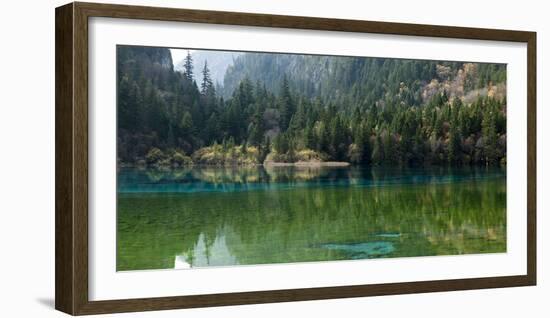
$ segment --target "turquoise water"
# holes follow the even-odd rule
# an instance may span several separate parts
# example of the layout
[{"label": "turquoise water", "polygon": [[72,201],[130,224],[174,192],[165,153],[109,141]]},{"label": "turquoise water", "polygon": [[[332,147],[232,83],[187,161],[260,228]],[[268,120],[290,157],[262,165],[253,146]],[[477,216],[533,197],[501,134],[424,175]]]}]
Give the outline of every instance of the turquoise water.
[{"label": "turquoise water", "polygon": [[269,190],[281,190],[305,187],[376,187],[395,185],[438,184],[506,177],[505,170],[498,168],[430,168],[406,169],[358,167],[319,167],[315,168],[301,167],[271,167],[267,169],[261,166],[254,167],[197,167],[174,170],[144,169],[122,169],[118,175],[118,193],[187,193],[210,192],[227,192]]},{"label": "turquoise water", "polygon": [[349,167],[319,168],[275,167],[266,169],[259,167],[198,167],[174,170],[142,169],[120,169],[118,175],[117,228],[117,270],[157,269],[338,260],[506,252],[506,177],[504,169],[465,168],[400,169],[394,168]]}]

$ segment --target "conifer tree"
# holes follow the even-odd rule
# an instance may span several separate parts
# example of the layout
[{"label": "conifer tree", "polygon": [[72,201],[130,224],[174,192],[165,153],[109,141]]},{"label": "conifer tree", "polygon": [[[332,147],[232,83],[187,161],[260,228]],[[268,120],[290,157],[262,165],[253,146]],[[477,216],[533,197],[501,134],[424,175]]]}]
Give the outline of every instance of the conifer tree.
[{"label": "conifer tree", "polygon": [[213,93],[214,87],[213,82],[211,78],[210,71],[207,66],[207,62],[206,60],[202,71],[203,79],[201,85],[201,94],[206,95],[204,96],[209,95]]},{"label": "conifer tree", "polygon": [[283,130],[287,129],[294,110],[293,107],[293,102],[292,97],[290,91],[288,79],[285,75],[281,84],[281,87],[279,95],[278,105],[280,113],[280,125]]},{"label": "conifer tree", "polygon": [[187,51],[187,54],[184,61],[184,75],[191,83],[193,80],[193,59],[191,55],[190,51]]}]

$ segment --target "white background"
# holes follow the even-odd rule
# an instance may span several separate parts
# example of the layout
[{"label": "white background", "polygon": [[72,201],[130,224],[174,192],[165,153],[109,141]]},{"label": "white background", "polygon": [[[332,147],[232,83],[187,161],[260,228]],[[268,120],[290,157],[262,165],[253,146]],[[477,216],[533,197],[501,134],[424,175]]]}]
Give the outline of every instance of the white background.
[{"label": "white background", "polygon": [[[0,239],[2,251],[0,266],[0,315],[8,317],[28,316],[57,317],[64,315],[53,310],[54,280],[54,25],[54,8],[63,1],[12,1],[4,5],[1,12],[0,87],[1,106],[0,111],[0,194],[0,212],[4,217],[0,225]],[[550,29],[543,1],[526,1],[505,3],[501,1],[473,1],[465,0],[448,5],[437,1],[381,1],[363,2],[342,0],[321,2],[271,0],[257,1],[234,0],[225,2],[203,1],[130,1],[135,4],[301,15],[437,24],[532,30],[538,31],[538,95],[539,149],[538,162],[539,286],[535,287],[393,296],[278,304],[243,306],[133,314],[137,317],[175,317],[184,314],[190,317],[250,317],[307,316],[332,317],[340,315],[363,317],[367,315],[439,317],[495,316],[500,317],[548,317],[550,310],[547,299],[550,292],[550,277],[547,272],[549,251],[550,236],[543,231],[549,222],[545,211],[550,207],[546,190],[550,170],[542,163],[549,160],[549,143],[542,142],[549,137],[549,111],[543,107],[548,101],[548,94],[542,93],[550,74],[549,64],[543,58],[549,54]]]},{"label": "white background", "polygon": [[90,85],[89,126],[89,176],[90,214],[89,241],[90,275],[89,300],[137,298],[263,290],[402,282],[526,274],[526,191],[509,191],[507,197],[507,253],[477,255],[395,258],[387,259],[223,267],[188,270],[167,270],[116,272],[116,188],[116,104],[116,44],[213,48],[275,52],[294,52],[320,54],[394,57],[507,63],[507,96],[508,106],[507,135],[507,189],[526,189],[526,127],[527,123],[526,90],[526,44],[431,38],[301,30],[255,28],[238,26],[225,26],[222,30],[219,26],[191,23],[93,18],[89,23],[89,81]]}]

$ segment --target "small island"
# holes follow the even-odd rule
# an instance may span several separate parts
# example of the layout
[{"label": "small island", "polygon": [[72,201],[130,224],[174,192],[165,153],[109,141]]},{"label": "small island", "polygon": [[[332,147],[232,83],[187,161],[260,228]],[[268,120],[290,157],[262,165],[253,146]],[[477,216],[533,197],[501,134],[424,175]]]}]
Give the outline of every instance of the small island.
[{"label": "small island", "polygon": [[309,149],[304,149],[296,152],[290,151],[281,154],[275,151],[262,155],[257,147],[242,145],[239,146],[214,144],[213,146],[200,148],[190,156],[186,155],[181,149],[170,149],[165,152],[155,147],[148,151],[144,158],[139,158],[133,163],[119,163],[123,167],[146,167],[161,168],[165,169],[170,168],[178,168],[196,165],[213,166],[259,166],[257,165],[286,167],[290,166],[301,167],[341,167],[350,166],[349,162],[326,161],[327,156]]}]

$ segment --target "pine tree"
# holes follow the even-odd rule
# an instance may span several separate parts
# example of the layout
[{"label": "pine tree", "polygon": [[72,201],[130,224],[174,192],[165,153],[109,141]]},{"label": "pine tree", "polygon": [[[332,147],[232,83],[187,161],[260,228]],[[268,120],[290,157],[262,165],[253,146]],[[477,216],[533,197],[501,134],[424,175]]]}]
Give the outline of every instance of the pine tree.
[{"label": "pine tree", "polygon": [[287,154],[289,163],[290,162],[295,162],[296,154],[296,146],[294,141],[293,138],[288,138],[287,145],[288,143],[288,149]]},{"label": "pine tree", "polygon": [[330,139],[330,153],[332,157],[336,160],[344,160],[346,149],[346,133],[345,128],[340,117],[336,115],[331,122]]},{"label": "pine tree", "polygon": [[458,164],[461,160],[461,154],[460,141],[461,139],[459,131],[458,131],[456,123],[452,122],[449,134],[448,153],[448,159],[449,163],[454,164]]},{"label": "pine tree", "polygon": [[314,131],[309,125],[305,128],[304,133],[304,146],[309,149],[315,149],[316,147],[316,143]]},{"label": "pine tree", "polygon": [[252,117],[250,126],[248,139],[251,145],[259,145],[263,141],[264,129],[265,131],[262,115],[262,110],[260,106],[256,105],[254,113]]},{"label": "pine tree", "polygon": [[280,154],[286,154],[289,150],[289,140],[288,135],[287,137],[285,133],[280,133],[275,137],[273,146],[275,151]]},{"label": "pine tree", "polygon": [[201,85],[201,94],[206,95],[204,96],[213,94],[214,87],[213,84],[210,74],[210,70],[209,70],[207,65],[207,61],[206,60],[202,71],[203,79]]},{"label": "pine tree", "polygon": [[497,138],[495,120],[495,115],[494,111],[490,110],[484,115],[482,120],[483,148],[483,155],[486,165],[496,164],[498,160],[497,143]]},{"label": "pine tree", "polygon": [[288,81],[286,76],[284,76],[280,91],[278,103],[278,107],[280,112],[280,125],[282,130],[285,131],[289,127],[289,123],[292,116],[294,112],[293,100],[291,95]]},{"label": "pine tree", "polygon": [[317,151],[327,153],[329,152],[330,144],[329,142],[330,134],[328,125],[324,122],[321,121],[318,128],[318,136],[317,138],[318,142],[317,147]]},{"label": "pine tree", "polygon": [[188,81],[189,80],[191,83],[193,80],[193,59],[190,53],[190,51],[188,51],[184,63],[184,74]]},{"label": "pine tree", "polygon": [[385,157],[382,139],[379,133],[377,135],[374,140],[372,154],[371,153],[372,163],[375,165],[380,165],[384,163]]}]

